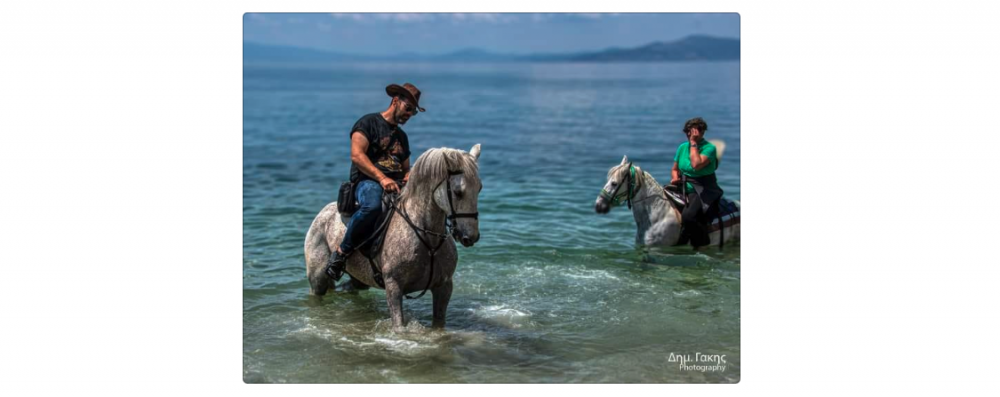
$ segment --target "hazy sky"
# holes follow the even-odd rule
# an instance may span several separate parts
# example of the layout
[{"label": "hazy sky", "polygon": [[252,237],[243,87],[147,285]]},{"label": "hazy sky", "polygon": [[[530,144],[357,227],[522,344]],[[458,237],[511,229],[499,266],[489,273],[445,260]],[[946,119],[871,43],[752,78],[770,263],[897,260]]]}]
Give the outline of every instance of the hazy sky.
[{"label": "hazy sky", "polygon": [[739,38],[739,15],[734,13],[720,14],[676,14],[654,13],[632,14],[435,14],[431,13],[411,14],[248,14],[244,15],[244,40],[258,43],[290,45],[361,54],[383,54],[397,52],[411,52],[429,54],[444,53],[466,48],[477,48],[504,53],[569,52],[604,49],[610,47],[634,47],[657,41],[669,41],[693,34],[704,34],[723,37]]}]

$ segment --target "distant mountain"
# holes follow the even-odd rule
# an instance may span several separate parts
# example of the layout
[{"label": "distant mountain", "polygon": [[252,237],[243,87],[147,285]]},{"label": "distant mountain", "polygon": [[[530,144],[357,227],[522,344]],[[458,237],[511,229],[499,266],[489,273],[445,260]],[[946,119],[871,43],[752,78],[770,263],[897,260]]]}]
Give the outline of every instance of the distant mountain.
[{"label": "distant mountain", "polygon": [[244,62],[332,62],[355,61],[402,61],[409,60],[449,62],[647,62],[674,61],[720,61],[740,59],[740,39],[722,38],[701,35],[687,37],[671,42],[656,42],[634,48],[611,48],[600,51],[566,54],[540,54],[518,55],[494,53],[480,49],[468,48],[445,54],[434,55],[398,54],[380,56],[345,54],[305,48],[259,44],[244,42]]},{"label": "distant mountain", "polygon": [[435,60],[474,61],[505,61],[513,59],[511,55],[494,53],[480,49],[469,48],[442,55],[429,57],[430,59]]},{"label": "distant mountain", "polygon": [[740,43],[739,39],[719,38],[708,36],[689,36],[673,42],[656,42],[640,47],[628,49],[610,49],[599,52],[571,56],[569,60],[601,62],[614,61],[688,61],[705,60],[709,61],[740,60]]},{"label": "distant mountain", "polygon": [[243,42],[243,56],[244,62],[332,62],[358,59],[358,56],[343,54],[321,50],[288,46],[256,44],[258,43]]}]

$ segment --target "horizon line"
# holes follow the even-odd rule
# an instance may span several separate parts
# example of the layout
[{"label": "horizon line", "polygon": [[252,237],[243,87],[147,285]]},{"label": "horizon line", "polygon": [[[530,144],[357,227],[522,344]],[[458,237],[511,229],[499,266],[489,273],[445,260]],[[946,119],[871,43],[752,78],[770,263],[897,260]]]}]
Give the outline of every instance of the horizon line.
[{"label": "horizon line", "polygon": [[[584,53],[589,52],[597,52],[615,49],[626,49],[637,48],[657,43],[671,43],[695,37],[706,37],[718,39],[741,41],[740,37],[729,37],[704,34],[692,34],[668,41],[662,40],[654,40],[633,47],[615,46],[593,49],[562,52],[530,52],[526,53],[496,52],[492,50],[480,47],[460,47],[446,52],[436,53],[419,52],[415,51],[397,52],[393,55],[407,55],[436,56],[449,55],[464,51],[475,50],[494,55],[517,56],[544,55],[567,55]],[[372,53],[343,52],[336,50],[296,45],[263,43],[255,41],[249,41],[244,39],[242,44],[251,44],[263,46],[280,47],[300,49],[327,53],[332,54],[354,56],[370,56],[374,57],[387,56],[386,54]]]}]

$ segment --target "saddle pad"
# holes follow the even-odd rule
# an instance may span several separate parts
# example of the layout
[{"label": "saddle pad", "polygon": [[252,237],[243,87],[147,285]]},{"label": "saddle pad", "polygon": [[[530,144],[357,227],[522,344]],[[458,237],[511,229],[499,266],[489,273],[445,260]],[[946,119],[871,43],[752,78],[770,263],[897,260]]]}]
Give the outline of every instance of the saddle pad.
[{"label": "saddle pad", "polygon": [[[719,213],[722,219],[722,223],[725,227],[729,227],[740,222],[739,215],[740,217],[740,206],[739,202],[729,200],[725,198],[720,198],[719,203]],[[720,227],[719,216],[712,220],[711,227],[709,228],[709,232],[714,232],[719,230],[721,226]]]}]

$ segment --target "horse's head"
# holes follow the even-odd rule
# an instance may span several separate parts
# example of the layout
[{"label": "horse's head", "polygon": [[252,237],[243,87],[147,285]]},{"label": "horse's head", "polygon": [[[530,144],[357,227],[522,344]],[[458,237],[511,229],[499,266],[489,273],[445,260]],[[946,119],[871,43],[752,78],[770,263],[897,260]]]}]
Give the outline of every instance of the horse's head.
[{"label": "horse's head", "polygon": [[478,143],[468,152],[446,148],[437,148],[429,149],[417,159],[412,168],[409,181],[402,194],[402,200],[412,200],[420,204],[419,209],[430,211],[434,207],[444,213],[451,228],[452,237],[459,243],[467,247],[473,246],[480,238],[478,218],[478,197],[482,186],[478,171],[478,159],[482,148]]},{"label": "horse's head", "polygon": [[481,151],[481,145],[476,143],[468,153],[456,150],[446,152],[444,157],[446,161],[448,173],[444,180],[434,191],[434,201],[441,210],[445,212],[452,226],[452,235],[455,240],[467,248],[472,246],[480,239],[478,216],[478,197],[482,187],[478,172],[478,161]]},{"label": "horse's head", "polygon": [[620,164],[611,168],[608,173],[606,183],[596,201],[595,206],[596,213],[604,214],[609,212],[612,206],[618,206],[625,202],[629,196],[630,192],[630,188],[634,188],[634,176],[630,175],[632,167],[626,156],[624,156]]}]

